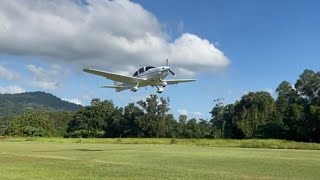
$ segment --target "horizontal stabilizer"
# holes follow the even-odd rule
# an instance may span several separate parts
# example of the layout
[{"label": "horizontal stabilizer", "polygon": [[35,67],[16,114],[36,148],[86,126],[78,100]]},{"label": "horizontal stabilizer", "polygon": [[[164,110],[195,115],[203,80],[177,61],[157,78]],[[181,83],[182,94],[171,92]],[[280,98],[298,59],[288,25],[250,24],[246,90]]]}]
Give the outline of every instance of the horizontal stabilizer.
[{"label": "horizontal stabilizer", "polygon": [[106,85],[105,86],[101,86],[101,88],[114,88],[115,89],[122,88],[122,86]]}]

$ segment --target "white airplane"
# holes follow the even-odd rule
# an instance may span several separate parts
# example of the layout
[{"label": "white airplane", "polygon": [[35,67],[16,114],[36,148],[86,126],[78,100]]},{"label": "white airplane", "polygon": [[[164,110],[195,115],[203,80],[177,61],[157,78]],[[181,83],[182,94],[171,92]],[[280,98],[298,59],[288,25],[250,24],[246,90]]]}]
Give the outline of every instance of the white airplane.
[{"label": "white airplane", "polygon": [[133,76],[130,76],[119,74],[93,69],[83,69],[83,71],[89,73],[101,76],[114,81],[114,85],[110,85],[102,86],[104,88],[112,88],[116,90],[116,92],[119,92],[124,90],[131,89],[131,91],[136,92],[139,88],[140,87],[144,87],[148,86],[157,87],[157,93],[162,93],[164,89],[167,85],[169,85],[187,82],[192,82],[197,80],[193,79],[177,79],[165,80],[164,78],[170,73],[175,76],[175,74],[168,65],[168,59],[166,65],[166,66],[155,67],[151,66],[142,67],[133,74]]}]

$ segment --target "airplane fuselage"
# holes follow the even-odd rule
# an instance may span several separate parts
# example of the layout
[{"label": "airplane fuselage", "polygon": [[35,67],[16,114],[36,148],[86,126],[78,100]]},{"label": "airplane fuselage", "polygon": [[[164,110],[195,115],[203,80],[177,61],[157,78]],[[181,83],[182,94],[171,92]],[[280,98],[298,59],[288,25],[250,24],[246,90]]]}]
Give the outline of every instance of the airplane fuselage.
[{"label": "airplane fuselage", "polygon": [[158,67],[150,69],[138,75],[137,77],[143,78],[147,80],[149,80],[155,82],[161,82],[169,73],[169,69],[171,68],[164,66],[162,67]]},{"label": "airplane fuselage", "polygon": [[125,83],[117,84],[118,85],[123,87],[116,90],[118,91],[122,91],[127,89],[131,89],[131,91],[137,91],[139,87],[142,87],[150,85],[152,86],[156,86],[158,89],[157,93],[158,92],[160,93],[162,92],[164,87],[166,87],[167,83],[161,80],[168,76],[170,69],[171,68],[167,66],[155,67],[148,66],[146,67],[141,68],[132,76],[140,78],[147,80],[146,81],[142,83],[130,84],[123,84]]}]

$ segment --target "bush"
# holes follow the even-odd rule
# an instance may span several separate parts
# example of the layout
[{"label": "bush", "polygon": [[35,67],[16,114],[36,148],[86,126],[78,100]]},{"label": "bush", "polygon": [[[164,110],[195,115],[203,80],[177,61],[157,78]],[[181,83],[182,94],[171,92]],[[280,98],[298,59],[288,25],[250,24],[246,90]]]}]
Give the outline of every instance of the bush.
[{"label": "bush", "polygon": [[170,141],[170,144],[177,144],[177,140],[174,138],[173,137]]},{"label": "bush", "polygon": [[46,131],[42,128],[38,128],[31,126],[27,126],[23,128],[23,135],[31,137],[43,137],[47,136],[47,135]]},{"label": "bush", "polygon": [[99,138],[103,137],[105,133],[104,131],[94,130],[90,130],[80,129],[82,130],[78,130],[73,132],[68,133],[66,137],[75,138]]}]

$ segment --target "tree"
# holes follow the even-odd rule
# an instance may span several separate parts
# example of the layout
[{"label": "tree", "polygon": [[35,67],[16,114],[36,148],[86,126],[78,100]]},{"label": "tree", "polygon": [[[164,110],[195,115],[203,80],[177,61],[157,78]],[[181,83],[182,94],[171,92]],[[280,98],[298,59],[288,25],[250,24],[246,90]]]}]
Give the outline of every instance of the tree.
[{"label": "tree", "polygon": [[110,107],[110,114],[107,114],[104,119],[106,124],[105,128],[104,126],[105,133],[106,131],[105,137],[122,137],[124,134],[125,136],[125,130],[127,122],[127,121],[123,116],[123,108],[119,108],[117,107],[112,109],[112,107]]},{"label": "tree", "polygon": [[173,127],[172,120],[173,118],[169,115],[167,114],[170,109],[169,106],[169,102],[170,102],[169,98],[160,98],[160,101],[158,101],[158,96],[156,95],[149,95],[151,96],[146,99],[146,101],[142,101],[142,100],[137,102],[143,109],[146,113],[138,118],[139,124],[139,125],[143,131],[144,136],[149,137],[166,137],[170,134],[169,130]]},{"label": "tree", "polygon": [[200,130],[200,138],[210,138],[212,135],[212,129],[210,124],[211,123],[204,119],[199,119],[198,126]]},{"label": "tree", "polygon": [[309,140],[310,141],[320,142],[320,120],[319,116],[320,98],[320,72],[315,73],[314,71],[306,69],[300,76],[295,85],[295,87],[299,93],[303,96],[300,98],[304,100],[304,102],[299,104],[302,108],[303,106],[304,117],[299,120],[301,120],[300,124],[302,128],[298,128],[299,132],[299,135],[303,137],[303,141]]},{"label": "tree", "polygon": [[188,121],[186,125],[186,129],[185,136],[187,138],[201,138],[201,130],[197,122],[197,119],[193,118],[189,120]]},{"label": "tree", "polygon": [[275,107],[274,100],[268,92],[265,92],[262,91],[258,92],[251,92],[243,96],[240,101],[236,104],[234,108],[235,110],[235,118],[237,124],[245,136],[245,138],[253,138],[261,135],[256,135],[257,129],[273,121],[273,114],[275,110]]},{"label": "tree", "polygon": [[284,112],[288,105],[301,102],[301,98],[298,93],[295,89],[293,89],[292,85],[288,82],[286,81],[282,81],[278,87],[277,86],[276,92],[278,93],[278,97],[276,101],[276,104],[279,111]]},{"label": "tree", "polygon": [[108,135],[112,134],[111,133],[105,131],[111,129],[111,128],[107,126],[112,126],[112,116],[114,112],[115,108],[112,101],[101,101],[98,99],[93,99],[91,103],[91,106],[86,107],[77,111],[70,122],[69,122],[67,130],[68,136],[73,137],[100,137]]},{"label": "tree", "polygon": [[311,141],[314,142],[320,142],[320,106],[311,105],[309,109],[308,119],[309,117],[310,119],[310,120],[308,124],[309,129],[308,127],[309,132],[308,134]]},{"label": "tree", "polygon": [[182,138],[183,138],[186,132],[186,129],[187,117],[188,119],[187,115],[181,115],[180,114],[179,119],[176,129],[177,133],[177,137]]},{"label": "tree", "polygon": [[49,116],[44,113],[36,113],[33,109],[29,108],[23,113],[23,115],[17,117],[13,120],[11,121],[7,130],[5,134],[7,135],[14,136],[35,136],[48,137],[53,136],[54,132],[54,127],[53,123],[49,120]]},{"label": "tree", "polygon": [[316,73],[314,71],[306,69],[297,81],[295,85],[295,87],[299,92],[301,94],[305,96],[305,97],[311,105],[320,105],[320,72]]},{"label": "tree", "polygon": [[213,137],[218,138],[223,138],[225,135],[224,129],[225,123],[224,125],[225,121],[223,117],[224,115],[224,109],[225,107],[222,101],[222,99],[215,99],[214,102],[215,102],[215,106],[214,107],[210,113],[212,117],[212,118],[210,121],[213,127]]},{"label": "tree", "polygon": [[303,106],[304,102],[303,100],[296,89],[294,89],[290,83],[286,81],[284,81],[280,83],[281,84],[277,87],[276,92],[278,93],[278,97],[276,101],[276,106],[281,120],[283,124],[283,137],[281,138],[292,139],[301,139],[302,133],[301,135],[302,131],[301,127],[303,124],[304,114],[304,110]]},{"label": "tree", "polygon": [[124,112],[123,116],[126,121],[127,122],[125,127],[124,128],[124,136],[127,137],[139,137],[143,136],[143,133],[138,121],[139,117],[140,117],[145,113],[141,109],[134,105],[134,103],[130,103],[124,108]]},{"label": "tree", "polygon": [[319,142],[320,140],[319,138],[320,134],[319,118],[317,114],[320,103],[319,99],[320,85],[320,72],[316,73],[311,70],[306,69],[300,76],[296,83],[294,89],[289,83],[285,81],[281,83],[277,89],[278,97],[276,102],[278,110],[283,122],[284,126],[285,133],[284,138],[293,140],[306,141],[314,141]]},{"label": "tree", "polygon": [[44,113],[47,114],[49,118],[49,122],[50,120],[53,124],[55,131],[54,136],[63,137],[67,135],[66,133],[68,126],[68,124],[74,115],[74,113],[73,112],[61,111],[53,111],[52,112],[48,112]]},{"label": "tree", "polygon": [[14,117],[12,116],[8,116],[4,117],[0,119],[0,136],[5,135],[5,134],[8,129],[10,125],[10,121],[14,119]]}]

